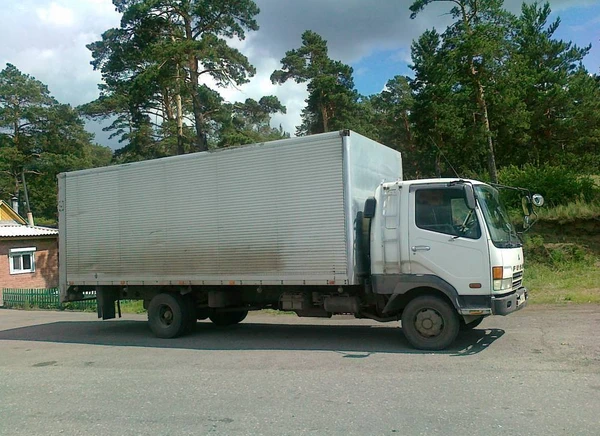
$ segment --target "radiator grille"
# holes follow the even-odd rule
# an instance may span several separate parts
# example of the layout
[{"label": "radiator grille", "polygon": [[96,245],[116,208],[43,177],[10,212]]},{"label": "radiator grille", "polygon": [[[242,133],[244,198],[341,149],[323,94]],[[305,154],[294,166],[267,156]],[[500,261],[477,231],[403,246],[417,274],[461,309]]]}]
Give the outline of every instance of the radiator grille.
[{"label": "radiator grille", "polygon": [[518,271],[513,274],[513,284],[512,288],[514,292],[522,287],[523,277],[523,271]]}]

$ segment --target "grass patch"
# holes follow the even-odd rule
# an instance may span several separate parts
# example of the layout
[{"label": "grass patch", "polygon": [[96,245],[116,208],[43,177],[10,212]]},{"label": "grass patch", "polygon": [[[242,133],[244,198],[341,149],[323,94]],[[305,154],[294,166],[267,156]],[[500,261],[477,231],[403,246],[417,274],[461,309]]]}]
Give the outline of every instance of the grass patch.
[{"label": "grass patch", "polygon": [[296,315],[296,313],[292,311],[284,311],[272,309],[263,309],[259,312],[263,314],[274,315]]},{"label": "grass patch", "polygon": [[73,311],[84,312],[96,312],[97,310],[95,301],[91,302],[70,302],[60,305],[59,310]]},{"label": "grass patch", "polygon": [[126,301],[121,301],[121,312],[131,314],[142,314],[148,312],[144,309],[142,300],[130,300]]},{"label": "grass patch", "polygon": [[555,304],[560,303],[600,303],[600,255],[585,244],[572,242],[557,242],[547,243],[541,235],[529,235],[525,240],[524,248],[526,261],[524,283],[530,291],[531,303]]},{"label": "grass patch", "polygon": [[596,219],[600,217],[600,203],[596,202],[590,203],[579,200],[565,205],[561,205],[551,208],[541,208],[537,210],[540,221],[554,221],[561,224],[568,223],[572,223],[578,221]]},{"label": "grass patch", "polygon": [[524,283],[530,291],[530,303],[537,304],[578,303],[600,303],[600,261],[593,264],[571,264],[561,268],[550,265],[533,262],[526,266],[525,271]]}]

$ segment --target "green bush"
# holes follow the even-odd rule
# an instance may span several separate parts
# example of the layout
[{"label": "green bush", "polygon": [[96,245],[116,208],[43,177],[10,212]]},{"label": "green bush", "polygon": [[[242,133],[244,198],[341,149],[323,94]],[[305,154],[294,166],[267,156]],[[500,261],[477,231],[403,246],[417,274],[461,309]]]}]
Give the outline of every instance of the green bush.
[{"label": "green bush", "polygon": [[524,240],[524,247],[523,247],[525,258],[527,262],[531,262],[544,263],[548,258],[548,253],[544,245],[544,240],[542,236],[536,235],[525,235]]},{"label": "green bush", "polygon": [[[599,190],[596,186],[593,178],[589,176],[583,176],[576,174],[568,168],[547,166],[543,167],[538,167],[528,164],[522,167],[511,166],[502,168],[499,172],[499,182],[504,185],[529,189],[533,193],[538,193],[544,196],[547,206],[552,207],[568,204],[578,200],[589,203],[597,200],[600,196]],[[515,192],[503,191],[503,198],[507,205],[514,208],[520,207],[521,201],[521,195]]]}]

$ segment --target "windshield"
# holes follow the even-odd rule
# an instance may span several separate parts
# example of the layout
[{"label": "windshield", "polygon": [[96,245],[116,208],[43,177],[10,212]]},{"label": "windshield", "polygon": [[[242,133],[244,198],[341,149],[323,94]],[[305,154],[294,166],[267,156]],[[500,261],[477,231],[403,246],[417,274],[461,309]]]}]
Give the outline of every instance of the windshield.
[{"label": "windshield", "polygon": [[520,247],[521,245],[513,226],[510,222],[506,209],[499,199],[499,192],[495,189],[486,185],[476,185],[475,188],[476,195],[483,213],[491,239],[495,246],[499,248],[509,248]]}]

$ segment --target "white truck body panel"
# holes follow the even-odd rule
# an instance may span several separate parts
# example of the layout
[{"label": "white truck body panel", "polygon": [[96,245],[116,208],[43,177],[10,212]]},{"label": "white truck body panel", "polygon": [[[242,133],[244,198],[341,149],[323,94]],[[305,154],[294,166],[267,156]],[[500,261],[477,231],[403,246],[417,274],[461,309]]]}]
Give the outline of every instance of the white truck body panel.
[{"label": "white truck body panel", "polygon": [[304,285],[350,285],[359,283],[356,272],[354,220],[368,198],[383,181],[392,181],[402,178],[400,153],[353,132],[344,131],[322,134],[102,168],[59,174],[59,228],[61,297],[65,297],[68,286],[77,285]]}]

